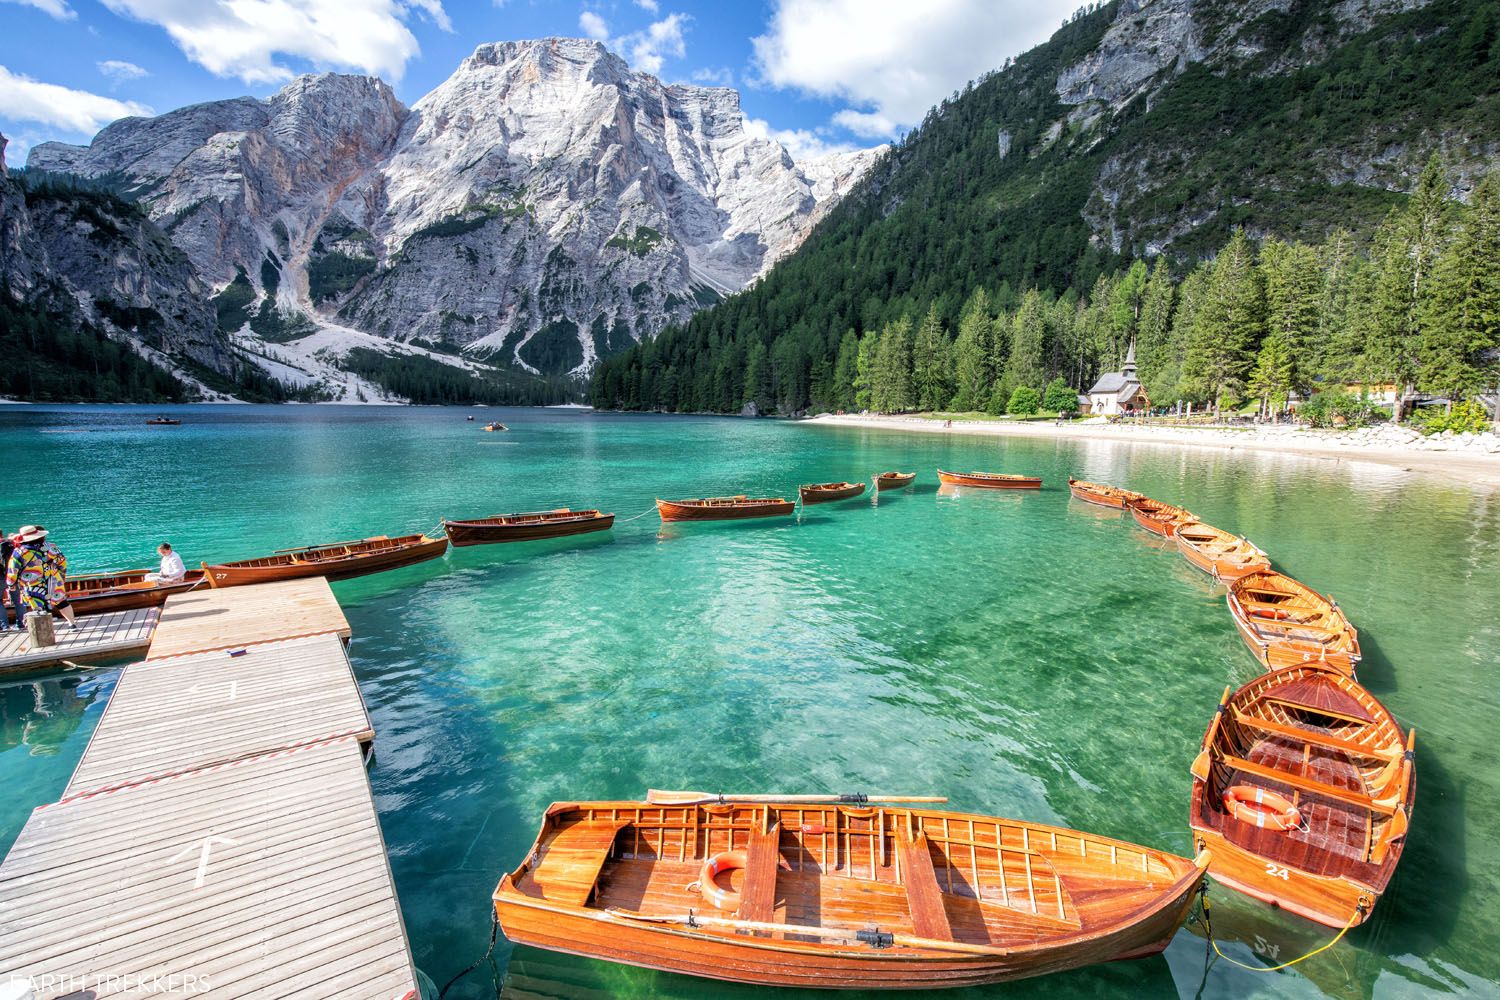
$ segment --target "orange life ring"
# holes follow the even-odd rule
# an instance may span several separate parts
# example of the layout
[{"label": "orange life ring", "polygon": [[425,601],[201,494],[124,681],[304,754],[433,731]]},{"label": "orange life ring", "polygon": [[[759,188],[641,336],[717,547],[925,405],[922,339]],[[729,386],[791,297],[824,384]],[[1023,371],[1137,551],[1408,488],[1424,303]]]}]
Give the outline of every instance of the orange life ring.
[{"label": "orange life ring", "polygon": [[1228,788],[1223,794],[1223,800],[1226,810],[1235,818],[1258,827],[1282,831],[1302,828],[1303,822],[1299,809],[1290,801],[1277,793],[1258,787],[1239,785]]},{"label": "orange life ring", "polygon": [[1284,610],[1276,609],[1252,609],[1249,614],[1253,617],[1275,621],[1280,621],[1290,619],[1290,613]]},{"label": "orange life ring", "polygon": [[701,869],[698,881],[699,891],[706,901],[718,909],[728,911],[736,910],[740,903],[740,892],[720,887],[715,878],[722,873],[737,870],[744,870],[747,865],[747,852],[742,849],[718,853],[708,858]]}]

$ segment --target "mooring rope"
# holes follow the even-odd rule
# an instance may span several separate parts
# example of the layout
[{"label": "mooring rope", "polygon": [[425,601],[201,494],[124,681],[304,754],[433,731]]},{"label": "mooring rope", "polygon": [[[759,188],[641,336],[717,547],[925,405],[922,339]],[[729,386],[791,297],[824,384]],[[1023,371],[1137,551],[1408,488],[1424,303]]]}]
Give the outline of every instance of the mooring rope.
[{"label": "mooring rope", "polygon": [[656,511],[657,509],[654,503],[653,505],[642,512],[618,522],[621,524],[629,523],[640,518],[648,515]]},{"label": "mooring rope", "polygon": [[1253,966],[1242,963],[1226,955],[1220,949],[1213,933],[1207,883],[1200,887],[1200,901],[1205,929],[1210,944],[1218,957],[1237,967],[1251,972],[1266,973],[1282,970],[1306,960],[1332,948],[1340,941],[1355,924],[1366,908],[1362,900],[1344,926],[1332,940],[1305,954],[1289,961],[1273,966]]},{"label": "mooring rope", "polygon": [[450,979],[438,993],[438,1000],[442,1000],[453,986],[463,978],[477,969],[490,959],[496,943],[498,931],[498,915],[491,907],[492,926],[488,948],[482,957]]}]

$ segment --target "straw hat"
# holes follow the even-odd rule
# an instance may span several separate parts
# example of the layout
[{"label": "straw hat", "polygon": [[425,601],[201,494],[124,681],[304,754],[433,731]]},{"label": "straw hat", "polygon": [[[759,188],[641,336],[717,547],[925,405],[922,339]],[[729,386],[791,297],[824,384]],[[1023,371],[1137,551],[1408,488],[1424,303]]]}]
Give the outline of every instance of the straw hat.
[{"label": "straw hat", "polygon": [[14,537],[17,544],[24,544],[29,542],[38,541],[46,537],[48,533],[46,528],[36,525],[28,525],[20,527],[17,533]]}]

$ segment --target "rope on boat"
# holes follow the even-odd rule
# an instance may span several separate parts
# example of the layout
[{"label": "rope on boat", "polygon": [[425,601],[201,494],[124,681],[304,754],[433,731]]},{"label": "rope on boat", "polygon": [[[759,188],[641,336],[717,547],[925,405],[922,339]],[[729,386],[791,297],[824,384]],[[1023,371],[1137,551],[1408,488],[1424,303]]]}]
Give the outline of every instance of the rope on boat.
[{"label": "rope on boat", "polygon": [[1356,923],[1365,910],[1365,902],[1361,900],[1347,922],[1333,939],[1319,947],[1299,957],[1274,966],[1254,966],[1242,963],[1228,956],[1221,950],[1213,933],[1208,892],[1208,883],[1205,881],[1200,888],[1200,900],[1205,931],[1214,952],[1223,960],[1243,970],[1260,973],[1268,973],[1283,970],[1315,956],[1334,947]]},{"label": "rope on boat", "polygon": [[447,982],[438,993],[438,1000],[442,1000],[454,985],[489,960],[493,953],[497,938],[498,930],[498,915],[492,907],[491,912],[492,924],[488,948],[482,957],[460,972]]}]

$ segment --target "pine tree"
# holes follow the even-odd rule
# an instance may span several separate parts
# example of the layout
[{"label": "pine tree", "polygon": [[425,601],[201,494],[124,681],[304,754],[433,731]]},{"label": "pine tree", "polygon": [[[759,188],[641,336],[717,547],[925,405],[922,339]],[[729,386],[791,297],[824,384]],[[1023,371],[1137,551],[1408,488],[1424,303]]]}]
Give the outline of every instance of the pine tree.
[{"label": "pine tree", "polygon": [[1248,390],[1261,400],[1261,412],[1265,417],[1284,410],[1290,392],[1295,386],[1296,371],[1294,351],[1290,337],[1279,331],[1273,331],[1266,336],[1248,381]]},{"label": "pine tree", "polygon": [[896,322],[887,324],[879,334],[872,368],[870,408],[880,413],[898,413],[911,409],[913,404],[912,387],[911,324],[909,317],[904,316]]},{"label": "pine tree", "polygon": [[859,340],[855,366],[854,393],[854,404],[856,409],[862,411],[870,409],[871,401],[873,371],[878,337],[875,333],[869,332]]},{"label": "pine tree", "polygon": [[955,391],[951,406],[956,411],[980,410],[987,403],[994,377],[991,355],[991,328],[993,324],[988,296],[982,286],[971,294],[960,315],[959,333],[952,350]]},{"label": "pine tree", "polygon": [[913,351],[913,389],[916,407],[921,410],[934,411],[944,409],[952,395],[948,338],[942,327],[936,302],[930,308],[917,335]]},{"label": "pine tree", "polygon": [[1264,327],[1264,298],[1259,275],[1254,266],[1252,246],[1243,230],[1237,230],[1215,260],[1204,299],[1196,314],[1183,366],[1183,381],[1193,394],[1213,403],[1216,418],[1226,404],[1244,388],[1244,379]]},{"label": "pine tree", "polygon": [[1364,333],[1356,309],[1361,288],[1372,272],[1356,257],[1353,236],[1348,230],[1340,228],[1333,231],[1319,252],[1319,267],[1322,273],[1322,290],[1318,301],[1316,329],[1302,363],[1304,374],[1320,379],[1325,383],[1340,384],[1354,380],[1357,376],[1364,345]]},{"label": "pine tree", "polygon": [[853,409],[855,405],[855,383],[857,375],[857,357],[859,349],[859,339],[852,328],[846,331],[840,340],[833,371],[832,392],[832,404],[836,409],[843,410]]},{"label": "pine tree", "polygon": [[1108,355],[1112,364],[1117,358],[1122,360],[1129,344],[1136,334],[1144,302],[1146,288],[1149,280],[1147,266],[1144,261],[1136,260],[1125,274],[1113,286],[1109,297],[1111,342],[1108,347]]},{"label": "pine tree", "polygon": [[1393,418],[1402,419],[1419,374],[1421,350],[1419,315],[1447,224],[1446,181],[1439,156],[1433,153],[1405,210],[1390,216],[1377,234],[1373,257],[1376,270],[1373,294],[1367,314],[1366,360],[1372,379],[1395,383],[1398,394]]},{"label": "pine tree", "polygon": [[1136,330],[1136,355],[1139,373],[1148,396],[1153,402],[1174,399],[1181,355],[1173,351],[1171,322],[1175,297],[1175,292],[1165,258],[1158,258],[1143,291],[1140,317]]},{"label": "pine tree", "polygon": [[1026,292],[1011,325],[1011,349],[1006,371],[1017,387],[1024,386],[1038,389],[1046,381],[1043,366],[1043,347],[1047,332],[1047,311],[1040,295],[1034,288]]},{"label": "pine tree", "polygon": [[1322,295],[1322,276],[1316,251],[1301,243],[1288,243],[1272,238],[1263,243],[1260,256],[1260,269],[1264,279],[1267,340],[1278,339],[1271,362],[1274,367],[1274,388],[1268,393],[1256,390],[1262,397],[1264,411],[1271,396],[1284,395],[1294,389],[1303,390],[1311,384],[1311,368],[1304,370],[1301,361],[1316,335],[1319,303]]},{"label": "pine tree", "polygon": [[745,372],[742,395],[742,405],[754,402],[761,412],[767,411],[771,405],[771,376],[768,352],[763,342],[757,340],[751,343],[746,355]]},{"label": "pine tree", "polygon": [[1451,244],[1438,257],[1421,313],[1421,387],[1426,391],[1447,396],[1452,403],[1491,388],[1498,372],[1494,352],[1500,345],[1500,180],[1493,173],[1478,185]]}]

